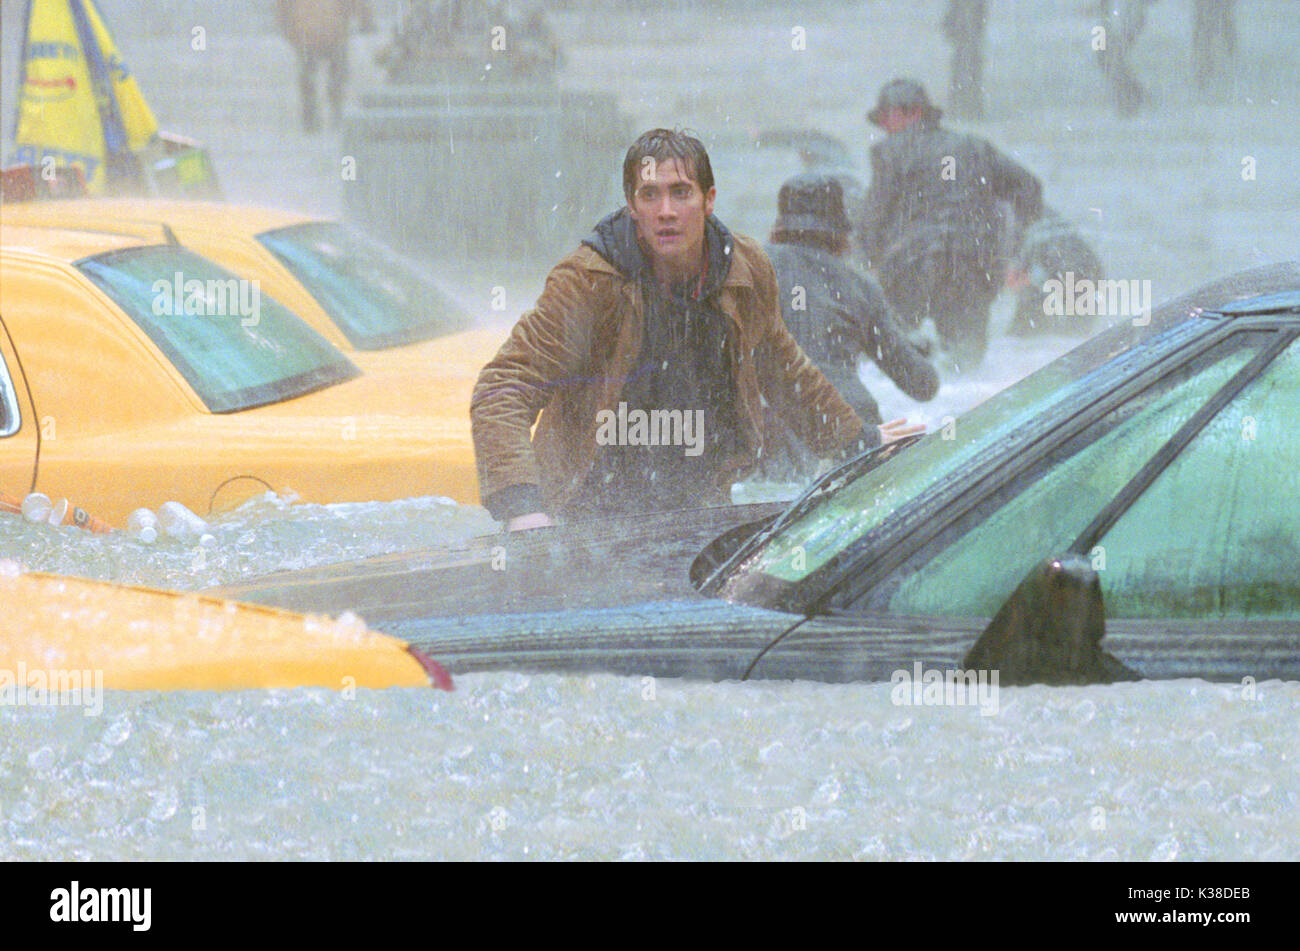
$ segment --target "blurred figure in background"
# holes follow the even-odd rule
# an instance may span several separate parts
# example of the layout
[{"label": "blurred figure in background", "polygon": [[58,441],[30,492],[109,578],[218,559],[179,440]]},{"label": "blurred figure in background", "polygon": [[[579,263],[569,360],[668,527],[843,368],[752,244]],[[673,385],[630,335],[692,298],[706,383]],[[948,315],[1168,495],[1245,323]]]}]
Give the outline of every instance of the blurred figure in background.
[{"label": "blurred figure in background", "polygon": [[1008,332],[1019,337],[1045,332],[1085,336],[1091,331],[1095,318],[1084,315],[1049,315],[1045,304],[1046,296],[1045,283],[1051,280],[1067,282],[1067,274],[1072,274],[1071,287],[1086,279],[1094,286],[1104,278],[1103,267],[1097,254],[1072,223],[1046,206],[1039,219],[1023,229],[1017,252],[1008,271],[1007,285],[1017,296],[1015,315]]},{"label": "blurred figure in background", "polygon": [[1192,49],[1195,85],[1202,94],[1209,91],[1211,81],[1222,72],[1235,55],[1237,37],[1234,14],[1235,0],[1195,0]]},{"label": "blurred figure in background", "polygon": [[988,0],[949,0],[942,24],[943,33],[953,47],[950,73],[949,104],[954,114],[962,118],[982,119],[984,114],[982,73],[983,53],[988,11]]},{"label": "blurred figure in background", "polygon": [[885,85],[867,118],[889,134],[871,148],[872,174],[858,240],[865,262],[876,271],[889,302],[912,329],[931,319],[948,356],[961,371],[976,368],[985,354],[991,305],[1001,288],[1003,269],[1000,237],[1005,233],[1003,202],[1010,203],[1021,226],[1037,219],[1041,211],[1041,185],[1034,175],[977,136],[954,132],[940,125],[941,111],[932,105],[924,88],[914,80],[898,79]]},{"label": "blurred figure in background", "polygon": [[1131,68],[1129,58],[1146,23],[1146,9],[1154,0],[1096,0],[1096,14],[1104,31],[1096,51],[1099,65],[1110,87],[1115,107],[1120,116],[1129,117],[1139,112],[1147,100],[1147,93]]},{"label": "blurred figure in background", "polygon": [[[883,420],[877,404],[860,379],[856,365],[863,355],[876,362],[904,393],[922,402],[934,398],[940,386],[937,372],[890,314],[878,282],[845,262],[851,228],[839,180],[829,173],[806,172],[788,179],[779,189],[778,216],[765,249],[774,267],[784,322],[803,351],[865,423],[879,425]],[[762,469],[766,477],[782,479],[810,475],[819,459],[770,411]]]},{"label": "blurred figure in background", "polygon": [[373,13],[369,0],[277,0],[277,21],[281,32],[295,49],[299,65],[299,90],[303,130],[311,134],[320,128],[315,78],[321,62],[327,67],[326,94],[332,125],[337,127],[342,113],[348,69],[347,50],[349,28],[354,18],[359,20],[363,33],[375,30]]}]

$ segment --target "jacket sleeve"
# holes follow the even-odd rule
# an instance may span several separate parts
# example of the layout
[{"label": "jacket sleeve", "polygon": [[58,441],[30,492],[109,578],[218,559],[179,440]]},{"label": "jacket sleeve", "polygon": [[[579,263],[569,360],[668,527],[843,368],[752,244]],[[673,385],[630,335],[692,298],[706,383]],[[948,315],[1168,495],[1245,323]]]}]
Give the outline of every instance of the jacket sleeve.
[{"label": "jacket sleeve", "polygon": [[856,238],[861,257],[868,267],[876,267],[886,246],[885,230],[892,212],[894,186],[890,180],[886,162],[878,148],[871,151],[872,176],[863,204],[863,210]]},{"label": "jacket sleeve", "polygon": [[551,271],[536,305],[519,319],[505,343],[479,374],[471,399],[470,416],[481,496],[495,518],[506,518],[527,513],[514,510],[522,506],[529,511],[539,511],[540,472],[531,440],[531,428],[558,388],[572,382],[591,365],[591,343],[594,324],[601,305],[591,276],[567,258]]},{"label": "jacket sleeve", "polygon": [[1017,222],[1022,226],[1038,219],[1043,209],[1041,184],[1034,174],[989,145],[987,157],[990,171],[990,182],[993,192],[998,198],[1011,203],[1014,207]]},{"label": "jacket sleeve", "polygon": [[815,365],[801,350],[782,319],[776,279],[770,260],[759,249],[754,263],[756,301],[763,332],[753,355],[760,389],[765,399],[796,435],[820,455],[828,456],[846,448],[867,449],[880,444],[880,432],[874,427],[867,427]]},{"label": "jacket sleeve", "polygon": [[854,272],[855,293],[853,297],[857,317],[856,328],[865,354],[876,363],[905,394],[920,401],[928,401],[937,394],[940,382],[936,369],[910,340],[889,310],[883,291],[870,276]]}]

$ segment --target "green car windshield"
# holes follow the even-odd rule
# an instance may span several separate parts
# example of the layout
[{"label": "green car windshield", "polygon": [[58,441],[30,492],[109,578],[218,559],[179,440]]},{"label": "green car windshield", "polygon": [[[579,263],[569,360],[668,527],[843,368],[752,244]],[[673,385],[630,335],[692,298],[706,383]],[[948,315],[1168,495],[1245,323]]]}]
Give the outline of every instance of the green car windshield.
[{"label": "green car windshield", "polygon": [[179,246],[137,247],[80,260],[75,266],[135,321],[177,369],[212,413],[229,413],[293,398],[358,376],[360,372],[346,356],[275,300],[261,294],[257,282],[241,279],[211,261]]},{"label": "green car windshield", "polygon": [[469,318],[447,294],[395,256],[390,250],[335,222],[312,222],[262,233],[257,238],[294,276],[311,293],[357,350],[382,350],[453,333],[470,327]]},{"label": "green car windshield", "polygon": [[743,566],[744,573],[758,573],[785,583],[799,583],[910,502],[955,475],[1000,441],[1008,438],[1037,417],[1079,397],[1079,380],[1148,339],[1149,335],[1126,322],[1100,334],[927,436],[915,445],[863,474],[789,523]]}]

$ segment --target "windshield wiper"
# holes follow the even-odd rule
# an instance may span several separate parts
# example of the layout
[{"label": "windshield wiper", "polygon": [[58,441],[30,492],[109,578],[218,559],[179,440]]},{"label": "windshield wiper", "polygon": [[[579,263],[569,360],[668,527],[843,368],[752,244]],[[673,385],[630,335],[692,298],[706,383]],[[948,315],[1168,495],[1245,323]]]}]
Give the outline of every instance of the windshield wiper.
[{"label": "windshield wiper", "polygon": [[920,440],[924,434],[916,434],[866,451],[847,460],[816,479],[782,512],[768,525],[756,532],[715,568],[697,588],[702,594],[709,595],[714,593],[724,577],[738,564],[794,521],[802,517],[824,499],[891,458],[903,449]]}]

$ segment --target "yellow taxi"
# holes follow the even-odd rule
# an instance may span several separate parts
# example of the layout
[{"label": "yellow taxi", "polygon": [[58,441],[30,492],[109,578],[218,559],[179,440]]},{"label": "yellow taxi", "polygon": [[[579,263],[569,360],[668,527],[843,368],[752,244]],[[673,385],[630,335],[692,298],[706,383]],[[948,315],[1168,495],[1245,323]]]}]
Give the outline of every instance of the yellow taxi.
[{"label": "yellow taxi", "polygon": [[66,497],[118,526],[133,509],[177,500],[202,515],[232,507],[268,489],[293,491],[306,501],[360,501],[440,494],[471,505],[478,498],[467,406],[475,367],[442,374],[424,367],[393,368],[383,376],[364,374],[352,360],[252,280],[242,278],[178,243],[145,242],[118,234],[13,225],[7,205],[0,220],[0,487],[18,498],[35,491]]},{"label": "yellow taxi", "polygon": [[389,249],[341,223],[312,218],[298,213],[245,205],[159,199],[125,198],[117,199],[74,199],[8,204],[3,209],[3,220],[11,224],[106,231],[132,236],[152,244],[171,239],[244,277],[257,280],[265,294],[277,299],[369,373],[423,371],[463,381],[465,406],[478,373],[504,342],[511,327],[504,323],[480,329],[452,296]]}]

